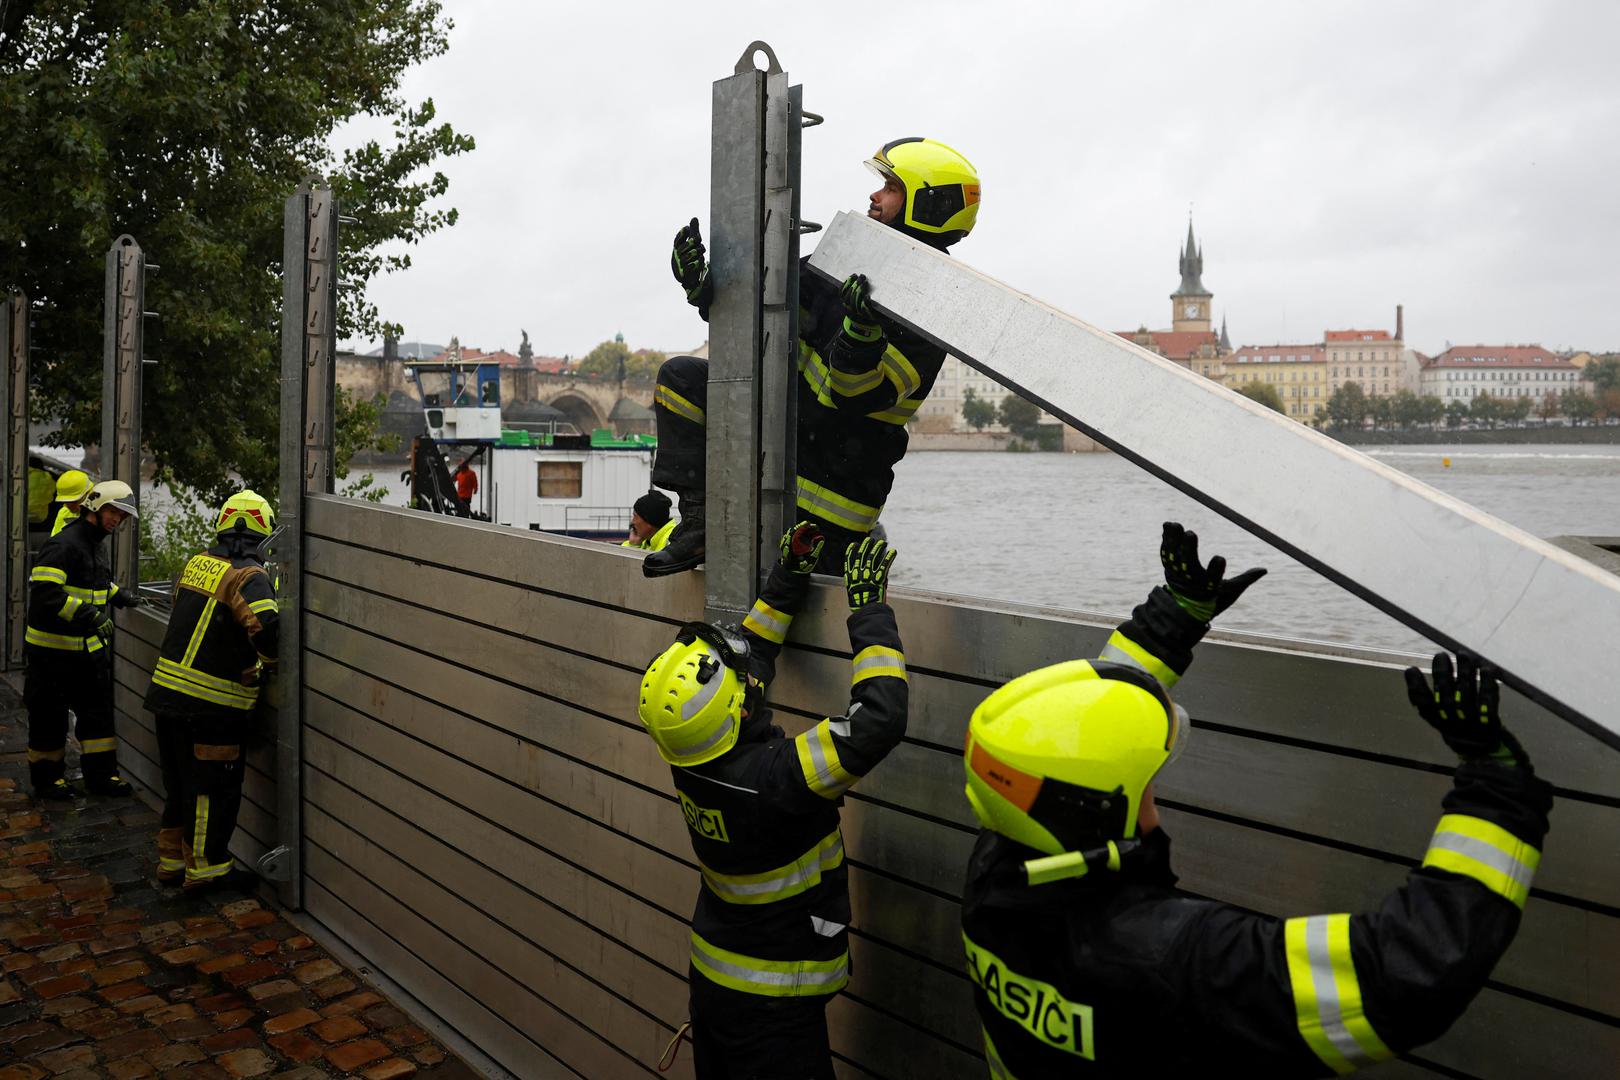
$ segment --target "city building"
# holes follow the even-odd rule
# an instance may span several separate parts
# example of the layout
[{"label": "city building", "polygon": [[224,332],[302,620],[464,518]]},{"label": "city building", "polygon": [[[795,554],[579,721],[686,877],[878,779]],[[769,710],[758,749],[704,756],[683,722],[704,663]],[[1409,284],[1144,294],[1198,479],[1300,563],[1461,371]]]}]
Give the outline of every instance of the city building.
[{"label": "city building", "polygon": [[1421,394],[1448,401],[1470,402],[1479,394],[1510,399],[1526,396],[1539,404],[1546,396],[1576,387],[1582,370],[1569,360],[1541,347],[1528,345],[1508,346],[1469,345],[1451,347],[1428,362],[1421,371]]},{"label": "city building", "polygon": [[1196,243],[1192,223],[1189,217],[1186,245],[1179,253],[1180,285],[1170,296],[1172,303],[1172,324],[1168,330],[1150,330],[1143,326],[1134,331],[1115,331],[1120,336],[1218,382],[1222,377],[1221,362],[1231,349],[1224,319],[1219,334],[1213,331],[1212,294],[1203,284],[1201,278],[1204,262],[1201,246]]},{"label": "city building", "polygon": [[1404,348],[1404,315],[1402,306],[1397,305],[1394,335],[1385,330],[1328,330],[1324,335],[1330,394],[1348,382],[1356,382],[1368,396],[1391,396],[1402,388],[1415,389],[1416,375],[1416,354]]},{"label": "city building", "polygon": [[1330,396],[1325,346],[1321,344],[1245,345],[1224,358],[1224,384],[1235,390],[1251,383],[1269,384],[1275,387],[1283,403],[1286,416],[1308,424]]}]

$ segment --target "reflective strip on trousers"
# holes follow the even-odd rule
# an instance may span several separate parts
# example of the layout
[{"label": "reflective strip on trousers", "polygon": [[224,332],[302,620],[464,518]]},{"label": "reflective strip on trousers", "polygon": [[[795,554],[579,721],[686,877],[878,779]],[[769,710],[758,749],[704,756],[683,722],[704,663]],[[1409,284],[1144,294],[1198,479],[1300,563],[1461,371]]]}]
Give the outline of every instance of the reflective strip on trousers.
[{"label": "reflective strip on trousers", "polygon": [[771,903],[800,894],[819,884],[823,874],[842,864],[845,853],[840,829],[836,829],[805,853],[788,864],[758,873],[743,875],[722,874],[702,865],[703,878],[708,888],[720,899],[733,904],[754,905]]},{"label": "reflective strip on trousers", "polygon": [[884,646],[873,645],[863,649],[854,656],[853,661],[852,686],[868,679],[880,677],[892,677],[908,681],[904,656],[901,651]]},{"label": "reflective strip on trousers", "polygon": [[81,740],[81,752],[85,754],[95,753],[116,752],[118,741],[116,737],[94,739]]},{"label": "reflective strip on trousers", "polygon": [[801,768],[807,787],[817,794],[830,800],[840,798],[859,778],[843,767],[833,739],[830,719],[824,719],[812,728],[798,735],[794,741]]},{"label": "reflective strip on trousers", "polygon": [[708,942],[694,931],[691,936],[691,961],[697,971],[719,985],[742,992],[774,997],[816,996],[836,993],[847,984],[849,975],[848,952],[833,960],[774,961],[755,958],[721,949]]},{"label": "reflective strip on trousers", "polygon": [[676,416],[702,426],[706,426],[706,415],[704,410],[665,385],[658,385],[655,390],[655,406],[661,406]]},{"label": "reflective strip on trousers", "polygon": [[53,750],[37,750],[31,747],[27,751],[27,760],[31,763],[41,761],[60,761],[65,759],[65,748]]},{"label": "reflective strip on trousers", "polygon": [[1393,1057],[1365,1016],[1362,996],[1351,953],[1348,913],[1288,919],[1285,925],[1285,945],[1299,1032],[1315,1054],[1340,1076]]},{"label": "reflective strip on trousers", "polygon": [[757,600],[743,623],[744,629],[751,631],[763,639],[776,644],[783,644],[791,623],[790,616],[770,606],[762,598]]},{"label": "reflective strip on trousers", "polygon": [[1470,815],[1448,814],[1441,817],[1421,865],[1469,877],[1523,909],[1540,857],[1540,851],[1494,823]]},{"label": "reflective strip on trousers", "polygon": [[1179,681],[1180,676],[1171,668],[1145,648],[1116,630],[1112,634],[1097,659],[1123,664],[1140,669],[1153,676],[1168,690]]},{"label": "reflective strip on trousers", "polygon": [[797,504],[820,520],[826,521],[858,533],[869,533],[878,520],[882,510],[881,506],[873,507],[845,497],[830,489],[800,477],[797,481]]}]

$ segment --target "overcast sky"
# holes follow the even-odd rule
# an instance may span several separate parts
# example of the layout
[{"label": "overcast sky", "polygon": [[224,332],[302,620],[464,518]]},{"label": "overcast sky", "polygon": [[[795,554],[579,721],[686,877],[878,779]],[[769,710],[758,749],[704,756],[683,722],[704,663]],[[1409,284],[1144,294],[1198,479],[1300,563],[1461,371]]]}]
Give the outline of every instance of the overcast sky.
[{"label": "overcast sky", "polygon": [[[706,336],[668,272],[669,240],[690,216],[708,217],[710,83],[727,75],[751,39],[768,41],[825,125],[805,132],[803,215],[815,221],[864,206],[875,181],[860,163],[888,139],[923,134],[957,146],[981,171],[984,195],[977,231],[953,250],[958,259],[1104,329],[1166,328],[1190,203],[1217,320],[1227,317],[1234,345],[1320,341],[1323,329],[1393,328],[1395,304],[1405,304],[1408,343],[1431,354],[1453,344],[1537,342],[1554,348],[1620,349],[1620,79],[1612,57],[1620,32],[1620,3],[1590,2],[1133,2],[805,4],[622,1],[590,5],[446,0],[455,25],[447,55],[416,68],[404,87],[410,100],[433,97],[441,117],[477,139],[478,150],[444,164],[460,223],[410,249],[415,267],[372,284],[384,317],[404,323],[407,338],[515,350],[525,328],[538,355],[579,355],[620,331],[632,347],[687,350]],[[377,131],[361,123],[342,133],[344,143]]]}]

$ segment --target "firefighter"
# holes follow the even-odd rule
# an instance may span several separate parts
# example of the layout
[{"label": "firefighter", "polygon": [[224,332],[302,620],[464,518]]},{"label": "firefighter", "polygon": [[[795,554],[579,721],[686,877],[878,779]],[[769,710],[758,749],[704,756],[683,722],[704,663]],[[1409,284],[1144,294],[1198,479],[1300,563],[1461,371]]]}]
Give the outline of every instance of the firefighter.
[{"label": "firefighter", "polygon": [[79,470],[67,470],[56,481],[56,504],[58,508],[55,514],[51,530],[52,537],[61,532],[64,527],[80,516],[84,499],[91,490],[92,483],[87,474]]},{"label": "firefighter", "polygon": [[661,492],[653,488],[636,500],[632,507],[630,528],[628,538],[619,546],[657,552],[665,547],[676,523],[671,517],[671,500]]},{"label": "firefighter", "polygon": [[94,795],[130,795],[133,787],[119,775],[111,700],[111,606],[126,607],[138,604],[139,599],[122,591],[112,580],[111,563],[103,541],[126,520],[138,516],[130,485],[113,479],[96,484],[83,499],[83,515],[45,542],[31,572],[26,633],[27,672],[24,691],[29,723],[28,754],[31,786],[36,797],[63,801],[78,794],[65,777],[65,754],[70,708],[74,714],[81,753],[80,762],[86,789]]},{"label": "firefighter", "polygon": [[802,521],[783,535],[781,555],[741,630],[690,622],[644,673],[638,713],[671,770],[703,878],[690,933],[690,1012],[697,1076],[703,1080],[818,1080],[833,1077],[825,1016],[826,1004],[849,980],[848,927],[851,918],[839,808],[843,794],[897,745],[905,733],[908,685],[894,613],[884,600],[893,553],[883,541],[869,539],[847,551],[845,573],[853,664],[850,708],[790,739],[774,724],[763,700],[779,653],[826,541],[814,524]]},{"label": "firefighter", "polygon": [[250,489],[227,498],[216,519],[216,545],[190,558],[175,586],[172,612],[144,704],[155,716],[166,798],[158,833],[158,881],[192,891],[222,888],[250,889],[258,880],[250,871],[235,868],[229,847],[240,804],[244,771],[243,742],[265,673],[274,670],[277,654],[278,605],[260,546],[274,529],[275,514],[268,501]]},{"label": "firefighter", "polygon": [[1235,600],[1255,572],[1227,581],[1219,557],[1201,567],[1193,534],[1165,525],[1166,579],[1114,634],[1100,659],[1059,664],[1024,675],[989,695],[971,718],[965,761],[969,802],[984,827],[970,861],[963,906],[964,944],[991,1077],[1244,1075],[1301,1077],[1343,1074],[1393,1057],[1440,1036],[1470,1003],[1515,935],[1546,830],[1551,788],[1533,774],[1525,751],[1500,723],[1497,681],[1468,654],[1433,658],[1433,689],[1416,668],[1405,671],[1411,701],[1461,759],[1423,863],[1373,911],[1281,919],[1178,892],[1150,781],[1187,741],[1187,720],[1169,695],[1211,619]]},{"label": "firefighter", "polygon": [[[800,515],[817,522],[827,539],[820,571],[838,574],[846,547],[866,536],[877,522],[893,482],[893,467],[904,455],[908,441],[905,426],[930,392],[945,357],[943,350],[872,310],[867,279],[858,273],[836,287],[806,271],[800,273],[800,345],[798,357],[797,503]],[[868,216],[943,252],[968,234],[976,223],[981,185],[973,166],[955,149],[932,139],[906,138],[887,143],[866,164],[884,183],[870,198]],[[690,569],[702,562],[705,545],[705,437],[708,361],[683,355],[660,366],[654,400],[659,449],[652,482],[679,495],[681,520],[665,549],[646,557],[643,572],[654,577]],[[696,218],[676,235],[671,269],[706,321],[714,291]]]}]

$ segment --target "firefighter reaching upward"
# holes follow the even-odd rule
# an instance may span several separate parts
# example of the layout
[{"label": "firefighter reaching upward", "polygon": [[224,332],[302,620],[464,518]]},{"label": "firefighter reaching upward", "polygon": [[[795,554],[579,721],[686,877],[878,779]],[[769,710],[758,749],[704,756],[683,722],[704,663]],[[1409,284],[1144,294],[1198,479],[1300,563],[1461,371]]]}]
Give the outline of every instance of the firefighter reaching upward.
[{"label": "firefighter reaching upward", "polygon": [[278,605],[260,546],[274,529],[274,511],[264,497],[245,489],[224,502],[216,522],[216,544],[189,559],[175,587],[173,608],[145,704],[155,716],[166,799],[158,834],[158,881],[192,890],[251,887],[258,880],[250,871],[234,868],[229,846],[240,805],[244,770],[243,743],[265,672],[276,664]]}]

